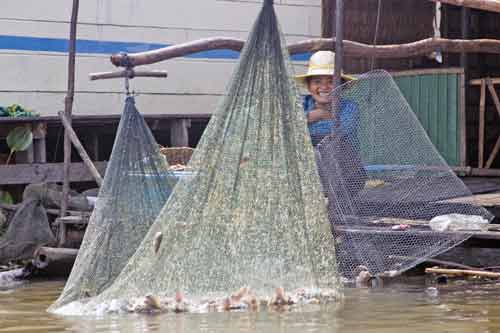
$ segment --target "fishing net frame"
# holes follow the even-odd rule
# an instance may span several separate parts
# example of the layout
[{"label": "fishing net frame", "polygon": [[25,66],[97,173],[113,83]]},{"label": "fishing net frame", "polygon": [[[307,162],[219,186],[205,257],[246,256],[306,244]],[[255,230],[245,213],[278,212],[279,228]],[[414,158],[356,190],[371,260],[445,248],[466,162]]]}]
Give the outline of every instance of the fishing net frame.
[{"label": "fishing net frame", "polygon": [[169,171],[166,159],[160,152],[160,148],[142,115],[137,110],[134,97],[127,93],[124,110],[117,131],[112,151],[103,182],[99,192],[96,204],[91,216],[81,245],[71,273],[63,291],[56,302],[48,310],[53,311],[65,304],[81,299],[97,295],[112,283],[142,240],[170,194],[176,182],[174,174]]},{"label": "fishing net frame", "polygon": [[[451,199],[471,196],[471,192],[457,176],[438,152],[389,73],[376,69],[336,88],[331,95],[332,105],[331,132],[315,147],[318,166],[323,188],[328,201],[329,218],[335,238],[339,270],[343,277],[353,280],[363,271],[368,271],[371,275],[386,276],[398,275],[424,261],[457,246],[472,236],[474,231],[481,231],[494,218],[487,210],[473,203],[455,203]],[[437,230],[435,220],[438,216],[449,220],[451,225],[463,224],[449,230]],[[479,216],[480,224],[473,222]]]}]

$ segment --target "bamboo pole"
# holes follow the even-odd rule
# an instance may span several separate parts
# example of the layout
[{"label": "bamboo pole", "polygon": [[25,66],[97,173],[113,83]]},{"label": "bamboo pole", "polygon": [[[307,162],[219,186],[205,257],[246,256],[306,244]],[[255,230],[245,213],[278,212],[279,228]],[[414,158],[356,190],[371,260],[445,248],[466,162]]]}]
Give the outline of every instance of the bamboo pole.
[{"label": "bamboo pole", "polygon": [[[73,0],[70,28],[69,49],[68,58],[68,87],[67,94],[65,98],[65,106],[64,113],[69,120],[69,124],[71,125],[71,118],[74,94],[75,66],[76,38],[77,23],[79,6],[79,0]],[[69,180],[71,157],[71,146],[70,137],[66,129],[64,137],[64,177],[61,207],[61,216],[65,216],[67,209],[69,193]]]},{"label": "bamboo pole", "polygon": [[451,5],[459,6],[489,11],[500,13],[500,1],[496,0],[428,0],[434,2],[439,2]]},{"label": "bamboo pole", "polygon": [[[63,112],[58,112],[60,117],[63,125],[68,136],[85,164],[96,181],[99,187],[102,185],[102,178],[99,173],[97,169],[91,160],[85,149],[79,140],[71,125],[70,121]],[[68,198],[65,198],[66,206]]]},{"label": "bamboo pole", "polygon": [[[343,40],[344,54],[352,57],[397,58],[404,58],[428,54],[439,48],[442,52],[459,53],[485,53],[500,54],[500,40],[490,39],[475,39],[471,40],[436,38],[429,38],[405,44],[371,45],[347,40]],[[217,49],[228,49],[240,52],[245,42],[239,39],[223,37],[213,37],[170,46],[151,51],[129,54],[115,54],[111,56],[111,61],[114,65],[119,67],[147,65],[173,58],[179,57],[198,52]],[[299,42],[287,45],[290,55],[301,53],[312,52],[320,50],[335,50],[333,38],[319,38]],[[127,62],[123,61],[127,57]]]},{"label": "bamboo pole", "polygon": [[478,276],[494,278],[500,278],[500,273],[484,271],[470,270],[451,269],[431,268],[426,268],[425,271],[426,273],[437,274],[442,274],[458,276],[470,275],[471,276]]}]

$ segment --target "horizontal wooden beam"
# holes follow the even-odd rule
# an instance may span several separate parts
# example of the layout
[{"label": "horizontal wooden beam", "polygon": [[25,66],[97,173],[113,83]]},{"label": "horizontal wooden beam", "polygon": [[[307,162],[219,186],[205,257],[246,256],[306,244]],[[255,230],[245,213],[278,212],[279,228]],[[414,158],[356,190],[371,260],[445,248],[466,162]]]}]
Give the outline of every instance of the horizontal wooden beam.
[{"label": "horizontal wooden beam", "polygon": [[[344,54],[352,57],[397,58],[404,58],[428,54],[436,50],[453,53],[487,53],[500,54],[500,40],[490,39],[478,39],[470,40],[435,38],[429,38],[404,44],[373,45],[344,40]],[[202,39],[145,52],[130,54],[115,54],[111,56],[111,62],[116,66],[124,67],[128,65],[137,66],[157,63],[165,60],[203,51],[218,49],[228,49],[241,52],[245,41],[239,39],[222,37],[213,38]],[[288,50],[291,55],[322,50],[334,50],[334,39],[328,38],[317,38],[293,43],[288,45]]]},{"label": "horizontal wooden beam", "polygon": [[435,2],[440,2],[446,4],[458,6],[471,8],[500,13],[500,1],[496,0],[429,0]]},{"label": "horizontal wooden beam", "polygon": [[[25,184],[45,182],[63,182],[63,163],[46,163],[44,164],[24,164],[0,165],[0,185],[6,185]],[[94,178],[88,170],[84,163],[71,163],[70,168],[70,182],[94,181]],[[100,173],[104,174],[107,162],[95,162],[95,166]]]},{"label": "horizontal wooden beam", "polygon": [[[478,85],[480,86],[482,84],[482,80],[484,79],[475,79],[468,82],[470,83],[468,84],[473,85]],[[500,84],[500,78],[489,78],[492,84]]]}]

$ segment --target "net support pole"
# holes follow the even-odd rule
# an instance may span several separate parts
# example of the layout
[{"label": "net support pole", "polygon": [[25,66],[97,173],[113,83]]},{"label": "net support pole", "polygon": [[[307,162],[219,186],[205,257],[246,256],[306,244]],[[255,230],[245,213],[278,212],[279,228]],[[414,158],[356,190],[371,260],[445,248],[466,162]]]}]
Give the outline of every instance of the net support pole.
[{"label": "net support pole", "polygon": [[99,187],[102,185],[102,178],[99,173],[97,169],[91,160],[88,154],[78,138],[71,125],[70,121],[63,112],[59,112],[60,118],[65,129],[65,133],[66,133],[85,164],[96,181]]},{"label": "net support pole", "polygon": [[[68,120],[71,126],[71,118],[73,102],[74,92],[75,66],[76,36],[77,25],[79,4],[79,0],[73,0],[72,11],[70,25],[69,54],[68,52],[68,87],[67,94],[65,98],[65,106],[64,113]],[[61,208],[61,216],[65,216],[67,209],[69,193],[70,168],[71,160],[71,145],[69,133],[65,129],[64,142],[64,158],[63,181],[63,186]]]},{"label": "net support pole", "polygon": [[335,17],[335,57],[334,80],[334,87],[337,87],[341,85],[341,75],[343,67],[343,42],[344,10],[344,4],[343,0],[336,0]]}]

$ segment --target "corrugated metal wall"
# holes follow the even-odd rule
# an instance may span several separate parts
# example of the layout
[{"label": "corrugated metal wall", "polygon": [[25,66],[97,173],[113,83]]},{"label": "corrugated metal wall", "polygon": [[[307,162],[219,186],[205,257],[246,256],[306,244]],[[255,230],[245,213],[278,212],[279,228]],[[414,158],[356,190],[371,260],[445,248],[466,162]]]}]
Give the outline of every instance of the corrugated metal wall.
[{"label": "corrugated metal wall", "polygon": [[448,73],[443,71],[432,73],[432,70],[420,72],[395,74],[394,79],[432,141],[449,165],[454,166],[460,165],[460,140],[461,126],[460,122],[461,94],[461,73],[457,70],[452,70]]}]

